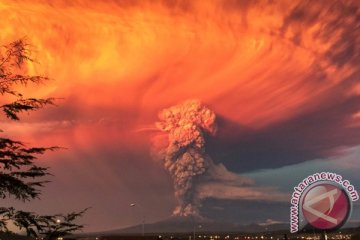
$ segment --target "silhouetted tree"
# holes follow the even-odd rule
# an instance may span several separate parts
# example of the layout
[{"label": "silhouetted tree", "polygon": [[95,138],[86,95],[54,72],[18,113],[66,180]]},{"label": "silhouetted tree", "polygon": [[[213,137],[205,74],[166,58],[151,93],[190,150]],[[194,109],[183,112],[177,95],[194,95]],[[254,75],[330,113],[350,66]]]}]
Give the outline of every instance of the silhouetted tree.
[{"label": "silhouetted tree", "polygon": [[[10,197],[23,201],[29,201],[33,199],[38,198],[41,193],[40,188],[49,181],[45,181],[43,177],[50,175],[49,169],[36,164],[37,157],[48,151],[53,151],[58,149],[58,147],[28,147],[21,141],[0,137],[0,197],[4,199]],[[0,106],[6,117],[11,120],[18,121],[20,113],[27,112],[40,109],[47,105],[53,105],[55,99],[51,98],[42,99],[36,98],[25,98],[22,93],[17,91],[19,85],[26,86],[30,83],[39,84],[49,79],[43,76],[32,76],[23,73],[22,68],[24,63],[28,61],[32,62],[29,47],[25,39],[21,39],[1,47],[0,52],[0,93],[4,99],[13,99],[13,101]],[[87,210],[67,214],[47,215],[39,215],[35,213],[17,210],[12,207],[0,207],[0,231],[9,231],[8,224],[11,222],[21,230],[26,230],[28,236],[42,236],[46,239],[53,239],[83,228],[83,226],[73,222]]]}]

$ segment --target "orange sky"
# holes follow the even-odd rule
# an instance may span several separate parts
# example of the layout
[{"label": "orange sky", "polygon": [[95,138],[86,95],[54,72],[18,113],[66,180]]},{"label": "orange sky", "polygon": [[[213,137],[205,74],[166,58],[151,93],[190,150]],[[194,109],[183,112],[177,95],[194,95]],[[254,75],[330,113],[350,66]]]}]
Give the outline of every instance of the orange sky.
[{"label": "orange sky", "polygon": [[[141,197],[138,187],[145,192],[154,188],[157,195],[149,198],[154,204],[164,203],[163,209],[149,208],[155,219],[169,215],[173,201],[168,177],[149,157],[150,130],[157,118],[157,111],[190,98],[199,99],[219,116],[225,126],[220,126],[219,138],[212,142],[215,162],[225,162],[228,169],[235,172],[280,167],[327,156],[344,148],[360,145],[360,80],[360,35],[355,32],[360,5],[354,0],[341,4],[337,1],[291,1],[243,0],[168,0],[161,1],[143,0],[108,0],[104,1],[76,0],[32,0],[0,0],[0,42],[4,44],[24,36],[32,46],[32,53],[37,62],[27,65],[29,73],[49,76],[51,80],[44,85],[27,87],[23,95],[31,97],[59,97],[58,107],[50,107],[30,115],[25,114],[19,123],[0,122],[5,135],[20,137],[33,144],[53,144],[70,148],[53,158],[63,160],[51,162],[59,182],[55,189],[64,189],[71,184],[68,195],[83,198],[76,206],[103,204],[104,198],[95,203],[90,202],[92,186],[102,187],[119,189],[119,202],[125,206],[131,199]],[[99,230],[117,221],[110,208],[107,215],[96,207],[97,214],[103,214],[110,221],[97,226]],[[45,193],[54,203],[48,204],[45,210],[50,210],[63,203],[55,197],[58,192],[50,189],[50,194]],[[137,170],[154,181],[144,185],[130,175],[139,175]],[[75,201],[69,197],[63,205],[64,212]],[[78,196],[80,187],[85,196]],[[124,220],[118,224],[130,224]],[[229,157],[220,154],[229,152]]]},{"label": "orange sky", "polygon": [[[55,96],[67,99],[73,97],[87,108],[104,107],[119,109],[126,108],[137,108],[141,112],[154,111],[188,98],[197,98],[212,106],[216,112],[232,120],[250,127],[260,127],[289,118],[308,110],[327,98],[342,80],[354,73],[355,69],[351,65],[335,66],[326,55],[338,38],[339,31],[325,39],[317,37],[319,29],[323,28],[326,23],[336,17],[338,13],[325,12],[322,17],[322,22],[307,23],[306,27],[295,21],[284,27],[286,12],[290,12],[297,6],[286,1],[279,1],[278,4],[259,8],[246,1],[236,9],[235,2],[229,1],[228,5],[218,1],[185,1],[181,4],[174,1],[174,6],[144,1],[137,3],[123,1],[102,3],[89,3],[78,1],[70,3],[58,1],[49,5],[44,1],[2,1],[0,8],[2,12],[1,30],[1,42],[26,36],[34,48],[33,53],[39,63],[30,66],[30,72],[49,75],[54,80],[45,87],[33,89],[31,93],[37,96]],[[342,94],[358,94],[354,87],[346,90]],[[310,11],[316,12],[318,7],[315,3]],[[295,45],[294,38],[299,38]]]}]

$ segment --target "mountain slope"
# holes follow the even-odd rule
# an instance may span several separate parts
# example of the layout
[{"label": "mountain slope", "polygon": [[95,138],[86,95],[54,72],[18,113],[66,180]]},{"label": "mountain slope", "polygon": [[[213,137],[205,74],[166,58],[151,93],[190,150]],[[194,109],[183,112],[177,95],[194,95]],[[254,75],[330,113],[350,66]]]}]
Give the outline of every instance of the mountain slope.
[{"label": "mountain slope", "polygon": [[[183,233],[196,231],[197,232],[215,232],[219,233],[224,232],[264,232],[269,231],[284,230],[288,229],[288,224],[283,224],[259,225],[257,224],[243,225],[235,223],[212,221],[212,220],[187,217],[170,217],[170,218],[157,222],[145,225],[145,233]],[[102,234],[109,235],[116,235],[137,234],[141,233],[142,225],[136,225],[127,228],[114,230],[105,232]]]}]

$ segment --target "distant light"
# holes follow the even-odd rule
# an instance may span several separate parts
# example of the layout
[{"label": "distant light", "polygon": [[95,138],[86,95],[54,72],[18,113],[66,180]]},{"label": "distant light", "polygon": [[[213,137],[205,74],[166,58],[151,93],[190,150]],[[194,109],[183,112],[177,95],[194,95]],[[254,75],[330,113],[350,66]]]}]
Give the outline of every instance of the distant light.
[{"label": "distant light", "polygon": [[61,221],[62,220],[58,219],[57,218],[56,223],[61,223]]}]

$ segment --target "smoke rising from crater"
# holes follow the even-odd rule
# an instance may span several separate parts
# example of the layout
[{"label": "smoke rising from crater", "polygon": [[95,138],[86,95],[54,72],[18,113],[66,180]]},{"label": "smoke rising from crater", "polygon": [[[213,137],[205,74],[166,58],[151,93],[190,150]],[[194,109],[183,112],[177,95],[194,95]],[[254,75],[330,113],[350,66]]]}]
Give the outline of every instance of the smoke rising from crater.
[{"label": "smoke rising from crater", "polygon": [[205,148],[205,135],[214,135],[216,132],[216,118],[215,113],[196,100],[189,100],[182,103],[163,110],[159,114],[159,120],[156,124],[157,128],[163,132],[167,133],[167,137],[168,145],[159,151],[157,155],[164,163],[164,167],[170,174],[174,183],[175,195],[179,204],[172,214],[179,216],[199,215],[199,207],[200,203],[194,193],[194,189],[199,176],[203,175],[208,170],[210,158],[206,153]]}]

